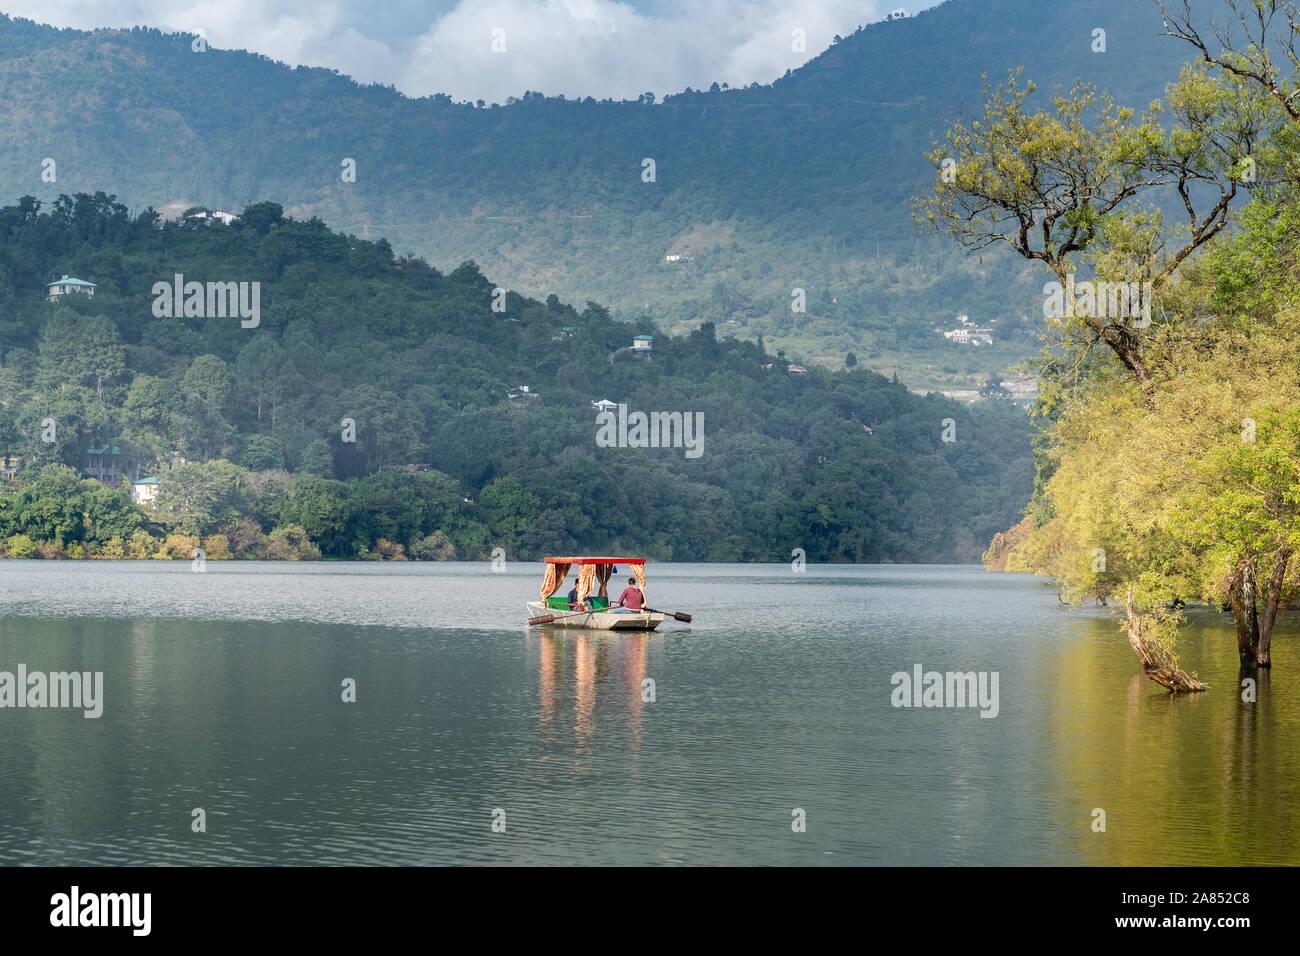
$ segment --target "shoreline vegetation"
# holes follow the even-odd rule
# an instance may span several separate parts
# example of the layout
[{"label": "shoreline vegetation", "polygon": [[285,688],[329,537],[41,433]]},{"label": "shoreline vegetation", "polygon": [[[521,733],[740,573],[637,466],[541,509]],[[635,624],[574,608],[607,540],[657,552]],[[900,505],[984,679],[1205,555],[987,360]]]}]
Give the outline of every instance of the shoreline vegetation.
[{"label": "shoreline vegetation", "polygon": [[[1300,543],[1300,337],[1300,170],[1300,103],[1290,91],[1300,85],[1300,36],[1290,31],[1276,3],[1227,2],[1225,14],[1242,32],[1205,31],[1187,5],[1161,3],[1167,35],[1185,41],[1193,59],[1145,111],[1129,110],[1082,81],[1033,108],[1034,85],[1013,72],[1005,83],[986,88],[981,120],[954,123],[929,155],[938,175],[935,188],[915,202],[918,223],[973,249],[1004,245],[1045,270],[1048,289],[1070,290],[1066,309],[1044,307],[1048,330],[1040,371],[1035,489],[1024,519],[994,537],[984,559],[988,569],[1037,573],[1056,580],[1061,603],[1094,602],[1123,609],[1125,636],[1147,676],[1174,692],[1204,691],[1207,685],[1178,666],[1177,640],[1185,604],[1198,600],[1233,614],[1243,682],[1272,665],[1271,638],[1278,614],[1300,589],[1300,570],[1292,559]],[[1156,308],[1137,313],[1123,290],[1152,288]],[[1251,36],[1251,46],[1233,48],[1232,37]]]}]

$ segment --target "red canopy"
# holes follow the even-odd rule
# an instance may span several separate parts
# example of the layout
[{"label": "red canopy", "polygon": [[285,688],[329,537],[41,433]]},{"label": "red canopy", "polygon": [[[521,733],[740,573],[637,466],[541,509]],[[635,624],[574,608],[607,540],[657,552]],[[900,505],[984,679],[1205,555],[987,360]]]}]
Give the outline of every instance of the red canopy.
[{"label": "red canopy", "polygon": [[552,564],[578,565],[585,564],[598,564],[602,565],[615,564],[644,565],[647,561],[642,558],[602,557],[545,557],[544,562]]},{"label": "red canopy", "polygon": [[645,558],[575,556],[571,557],[545,557],[546,569],[540,593],[544,601],[550,598],[561,585],[571,566],[578,566],[579,570],[576,588],[579,605],[583,603],[591,592],[593,583],[598,584],[600,596],[607,596],[607,585],[616,564],[630,565],[631,572],[643,593],[645,589]]}]

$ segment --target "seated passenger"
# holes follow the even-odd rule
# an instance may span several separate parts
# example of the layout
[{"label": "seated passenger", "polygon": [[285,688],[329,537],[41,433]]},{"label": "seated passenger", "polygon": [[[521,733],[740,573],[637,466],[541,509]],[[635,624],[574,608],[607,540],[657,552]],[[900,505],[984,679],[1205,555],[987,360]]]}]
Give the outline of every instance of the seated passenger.
[{"label": "seated passenger", "polygon": [[578,582],[575,577],[574,585],[568,595],[568,599],[569,609],[573,611],[580,611],[585,610],[578,599]]},{"label": "seated passenger", "polygon": [[637,586],[635,578],[628,578],[629,587],[624,590],[620,596],[616,613],[641,613],[644,603],[643,594]]}]

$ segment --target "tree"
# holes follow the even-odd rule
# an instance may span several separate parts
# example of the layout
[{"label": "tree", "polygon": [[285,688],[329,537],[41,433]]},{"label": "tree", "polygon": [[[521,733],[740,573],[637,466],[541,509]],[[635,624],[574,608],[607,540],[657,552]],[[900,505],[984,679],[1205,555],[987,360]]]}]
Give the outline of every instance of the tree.
[{"label": "tree", "polygon": [[165,431],[170,421],[172,404],[166,383],[154,376],[139,374],[131,382],[123,407],[133,422],[141,426]]},{"label": "tree", "polygon": [[[1157,610],[1140,620],[1139,608],[1156,609],[1194,595],[1232,609],[1243,668],[1270,666],[1271,635],[1284,592],[1295,583],[1290,561],[1300,540],[1300,390],[1293,371],[1300,359],[1300,314],[1285,311],[1269,324],[1219,328],[1211,345],[1193,337],[1165,339],[1150,349],[1153,390],[1122,378],[1092,383],[1065,411],[1053,432],[1053,470],[1046,486],[1044,520],[1016,550],[1015,568],[1049,572],[1074,595],[1101,592],[1123,596],[1128,611],[1130,640],[1148,670],[1159,671],[1178,689],[1198,689],[1179,678],[1170,640],[1176,620]],[[1153,646],[1145,646],[1149,628],[1160,635]],[[1194,288],[1187,290],[1193,301],[1203,298]]]},{"label": "tree", "polygon": [[180,388],[185,417],[185,426],[183,430],[184,446],[191,450],[198,451],[206,458],[214,451],[224,449],[233,430],[221,412],[233,388],[233,382],[228,365],[216,355],[200,355],[194,359],[181,379]]},{"label": "tree", "polygon": [[282,507],[280,518],[280,527],[299,527],[328,554],[343,556],[349,544],[348,529],[352,508],[346,486],[340,482],[309,475],[299,475],[290,482]]},{"label": "tree", "polygon": [[67,382],[37,394],[18,409],[16,430],[19,437],[18,450],[27,468],[37,469],[43,464],[57,462],[76,467],[83,466],[82,451],[102,438],[110,425],[108,410],[97,401],[91,391]]},{"label": "tree", "polygon": [[286,388],[292,379],[297,378],[288,355],[271,334],[266,332],[258,332],[250,342],[240,351],[236,360],[235,373],[239,393],[255,401],[257,422],[262,422],[264,407],[269,411],[270,425],[273,431],[276,423],[276,412]]},{"label": "tree", "polygon": [[153,513],[160,522],[192,534],[206,536],[222,528],[236,526],[246,510],[242,489],[245,479],[245,470],[228,461],[219,459],[207,462],[191,462],[174,465],[159,475],[160,483],[153,506]]},{"label": "tree", "polygon": [[[1157,385],[1181,398],[1186,392],[1181,376],[1153,373],[1154,362],[1170,358],[1174,336],[1205,336],[1203,313],[1171,308],[1172,319],[1150,322],[1150,298],[1139,322],[1130,297],[1126,309],[1098,309],[1096,301],[1074,299],[1074,270],[1084,260],[1112,290],[1163,290],[1187,257],[1216,238],[1226,225],[1233,200],[1250,182],[1245,163],[1274,122],[1275,112],[1237,76],[1216,76],[1206,69],[1186,67],[1163,99],[1140,118],[1081,82],[1066,96],[1056,95],[1052,113],[1025,109],[1034,85],[1020,86],[1014,72],[1005,87],[986,88],[984,121],[954,125],[928,155],[940,174],[933,194],[915,202],[918,221],[978,251],[1004,242],[1023,258],[1044,263],[1056,277],[1066,307],[1048,320],[1057,336],[1041,364],[1046,387],[1041,410],[1059,419],[1053,437],[1067,448],[1057,454],[1039,506],[1045,524],[1023,547],[1074,593],[1124,591],[1130,643],[1149,675],[1174,690],[1200,690],[1204,685],[1178,670],[1170,642],[1175,622],[1154,608],[1143,613],[1133,596],[1158,592],[1146,578],[1160,569],[1169,549],[1179,560],[1177,574],[1157,573],[1162,587],[1190,572],[1200,541],[1190,547],[1169,533],[1153,533],[1142,509],[1124,508],[1126,488],[1110,487],[1081,499],[1076,492],[1113,474],[1131,435],[1141,430],[1135,422],[1126,434],[1094,427],[1112,412],[1096,412],[1096,396],[1136,395],[1152,416],[1165,400]],[[1172,186],[1186,219],[1170,238],[1158,207],[1143,208],[1135,201]],[[1092,360],[1091,349],[1099,341],[1109,348],[1135,389]],[[1144,478],[1186,472],[1187,455],[1154,469],[1127,463]],[[1066,429],[1079,413],[1095,428],[1093,435],[1072,445]],[[1100,550],[1109,569],[1103,579],[1083,558]],[[1102,508],[1077,513],[1063,504],[1100,500]],[[1098,537],[1120,542],[1119,563]],[[1244,573],[1229,587],[1249,587]],[[1096,444],[1103,433],[1112,444],[1104,450]],[[1071,400],[1085,411],[1072,413]]]},{"label": "tree", "polygon": [[[1188,0],[1158,0],[1165,28],[1163,35],[1185,40],[1198,52],[1203,63],[1250,84],[1270,99],[1292,122],[1300,122],[1300,103],[1296,99],[1297,66],[1300,60],[1297,31],[1300,12],[1293,0],[1222,0],[1229,13],[1227,26],[1221,26],[1212,20],[1207,29],[1200,26]],[[1234,22],[1245,42],[1240,44],[1233,39]],[[1279,56],[1289,64],[1285,68],[1276,63]]]},{"label": "tree", "polygon": [[284,468],[284,454],[278,440],[269,435],[250,435],[242,442],[243,448],[238,457],[241,465],[253,471],[265,471]]},{"label": "tree", "polygon": [[[1021,86],[1015,71],[1005,85],[985,87],[983,120],[954,124],[927,155],[939,173],[932,193],[913,202],[917,220],[925,228],[950,235],[966,248],[977,251],[1004,244],[1027,260],[1042,262],[1068,291],[1085,252],[1105,282],[1148,283],[1158,292],[1190,254],[1213,239],[1226,226],[1232,202],[1243,188],[1242,159],[1251,155],[1257,138],[1270,122],[1269,112],[1237,82],[1212,78],[1206,71],[1187,68],[1162,101],[1138,119],[1131,109],[1117,107],[1109,96],[1080,81],[1067,95],[1056,95],[1051,112],[1027,110],[1033,82]],[[1139,382],[1150,378],[1142,353],[1145,327],[1130,314],[1111,314],[1070,297],[1064,315],[1052,317],[1064,336],[1085,351],[1100,340]],[[1175,190],[1186,216],[1185,231],[1170,248],[1160,211],[1136,204],[1164,187]]]},{"label": "tree", "polygon": [[126,540],[144,527],[147,520],[125,489],[106,486],[93,480],[85,480],[80,483],[79,498],[83,516],[83,531],[80,537],[84,542],[98,546],[114,539]]},{"label": "tree", "polygon": [[253,204],[246,206],[240,215],[238,221],[242,227],[251,231],[257,236],[266,236],[272,228],[280,225],[284,222],[283,207],[278,203],[266,201]]},{"label": "tree", "polygon": [[47,322],[41,339],[40,350],[43,380],[52,385],[62,381],[81,384],[91,378],[95,380],[97,398],[102,401],[104,379],[118,376],[123,372],[125,354],[117,328],[105,315],[87,318],[66,307],[56,309]]},{"label": "tree", "polygon": [[492,481],[485,485],[477,499],[478,505],[487,518],[490,530],[499,538],[512,544],[527,530],[541,513],[541,503],[536,495],[528,491],[518,479],[512,475]]},{"label": "tree", "polygon": [[56,463],[42,466],[31,482],[20,488],[7,516],[12,528],[19,529],[39,541],[55,542],[61,545],[80,538],[82,530],[82,514],[78,474],[72,469]]},{"label": "tree", "polygon": [[307,474],[330,478],[334,476],[333,456],[328,442],[323,439],[316,439],[307,443],[299,453],[297,471],[302,474]]},{"label": "tree", "polygon": [[409,403],[392,392],[370,385],[360,385],[344,391],[338,398],[339,420],[349,418],[355,421],[356,450],[361,452],[365,471],[372,471],[393,460],[406,460],[419,441],[415,425],[419,416]]}]

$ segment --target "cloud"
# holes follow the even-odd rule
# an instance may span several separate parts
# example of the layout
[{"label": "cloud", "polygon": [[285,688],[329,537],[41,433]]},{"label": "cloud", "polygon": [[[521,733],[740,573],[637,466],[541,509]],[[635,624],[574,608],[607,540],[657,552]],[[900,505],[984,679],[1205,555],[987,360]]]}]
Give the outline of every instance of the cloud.
[{"label": "cloud", "polygon": [[[835,33],[844,35],[897,7],[898,0],[581,0],[397,0],[381,4],[371,0],[327,0],[318,4],[263,0],[9,0],[5,12],[56,25],[82,28],[145,25],[171,32],[203,31],[214,48],[251,50],[290,64],[331,67],[365,82],[392,84],[412,96],[447,92],[455,99],[500,102],[529,90],[553,95],[634,98],[647,90],[661,95],[720,82],[736,86],[773,80],[828,47]],[[938,0],[913,0],[910,11],[933,5]],[[795,30],[803,30],[804,49],[795,42]]]},{"label": "cloud", "polygon": [[[879,18],[895,5],[883,2],[784,0],[697,0],[655,13],[643,13],[629,3],[611,0],[463,0],[423,32],[399,87],[414,95],[445,91],[457,99],[501,100],[529,89],[552,95],[634,98],[646,90],[662,94],[724,82],[734,86],[773,80],[828,47],[836,33],[848,34],[860,25]],[[796,42],[796,31],[803,31],[803,44]]]},{"label": "cloud", "polygon": [[[199,0],[195,3],[166,0],[6,0],[4,13],[58,26],[82,29],[146,26],[168,32],[197,34],[201,30],[213,48],[250,50],[292,65],[302,64],[335,68],[364,82],[394,83],[406,67],[410,53],[386,41],[384,32],[397,36],[408,35],[410,28],[385,30],[385,18],[364,16],[371,4],[348,0],[328,0],[319,4],[287,3],[280,0]],[[427,14],[416,29],[423,29]]]}]

